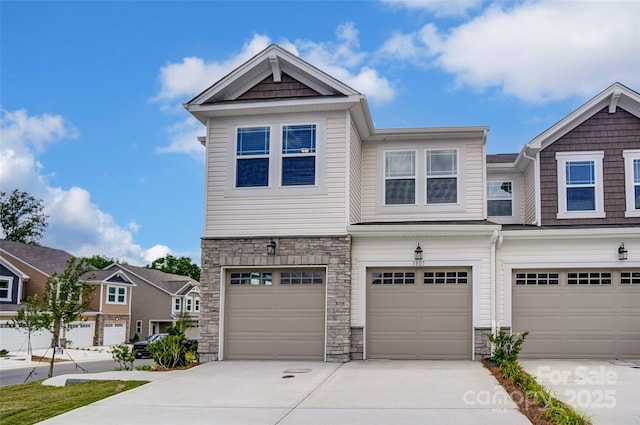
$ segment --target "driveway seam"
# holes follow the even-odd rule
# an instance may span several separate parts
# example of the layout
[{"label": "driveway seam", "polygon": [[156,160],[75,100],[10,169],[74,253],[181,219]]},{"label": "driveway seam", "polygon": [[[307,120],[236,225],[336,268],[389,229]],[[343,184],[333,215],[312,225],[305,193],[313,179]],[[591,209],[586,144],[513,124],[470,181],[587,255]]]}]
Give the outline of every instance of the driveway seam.
[{"label": "driveway seam", "polygon": [[272,424],[274,425],[278,425],[295,410],[306,400],[313,394],[331,377],[342,367],[347,363],[341,363],[338,367],[331,372],[327,377],[320,382],[316,386],[313,390],[308,393],[303,397],[292,407],[281,417]]}]

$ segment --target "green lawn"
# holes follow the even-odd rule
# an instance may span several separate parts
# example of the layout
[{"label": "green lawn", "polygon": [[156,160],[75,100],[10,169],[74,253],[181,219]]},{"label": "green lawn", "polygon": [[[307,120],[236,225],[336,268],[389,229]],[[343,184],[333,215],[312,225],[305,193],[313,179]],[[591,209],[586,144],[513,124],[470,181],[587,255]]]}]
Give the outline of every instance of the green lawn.
[{"label": "green lawn", "polygon": [[124,391],[143,385],[147,381],[90,381],[68,385],[64,387],[57,387],[41,385],[41,381],[35,381],[29,383],[0,387],[0,422],[4,425],[22,425],[33,424],[77,408],[111,396]]}]

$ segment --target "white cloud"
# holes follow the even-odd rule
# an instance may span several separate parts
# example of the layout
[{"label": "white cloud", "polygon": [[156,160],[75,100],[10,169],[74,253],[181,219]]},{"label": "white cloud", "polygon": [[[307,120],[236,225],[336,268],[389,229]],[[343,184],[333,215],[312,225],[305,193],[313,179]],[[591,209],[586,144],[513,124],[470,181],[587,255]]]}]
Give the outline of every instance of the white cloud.
[{"label": "white cloud", "polygon": [[433,24],[427,24],[419,33],[395,34],[386,44],[382,53],[402,60],[421,61],[428,57],[438,66],[455,76],[457,84],[473,87],[477,89],[498,88],[504,93],[531,102],[541,102],[563,99],[574,95],[592,96],[617,80],[632,87],[640,84],[640,31],[640,3],[627,1],[591,2],[573,2],[542,1],[527,3],[520,3],[508,10],[495,4],[468,22],[451,29],[446,33],[439,33]]},{"label": "white cloud", "polygon": [[437,17],[441,18],[448,17],[462,16],[466,14],[468,10],[478,7],[482,2],[482,0],[382,0],[383,3],[404,7],[410,9],[422,9],[431,12]]},{"label": "white cloud", "polygon": [[[49,114],[35,115],[29,116],[26,110],[10,111],[2,110],[0,121],[0,191],[11,191],[16,188],[44,201],[45,214],[49,215],[48,225],[40,242],[44,245],[65,250],[77,256],[90,256],[98,254],[120,259],[131,264],[143,265],[170,252],[169,248],[163,245],[158,245],[145,249],[133,242],[133,235],[141,226],[134,221],[130,222],[125,229],[117,224],[111,215],[103,211],[91,201],[89,191],[79,187],[73,187],[67,190],[49,185],[48,176],[44,174],[44,166],[37,160],[37,156],[45,147],[58,141],[76,137],[78,133],[62,116]],[[155,257],[156,253],[164,253]]]},{"label": "white cloud", "polygon": [[168,130],[170,141],[169,145],[157,149],[157,153],[183,153],[191,156],[199,161],[204,162],[205,150],[203,146],[197,141],[197,137],[204,135],[204,127],[199,121],[192,117],[189,117],[182,121],[178,122],[171,126]]}]

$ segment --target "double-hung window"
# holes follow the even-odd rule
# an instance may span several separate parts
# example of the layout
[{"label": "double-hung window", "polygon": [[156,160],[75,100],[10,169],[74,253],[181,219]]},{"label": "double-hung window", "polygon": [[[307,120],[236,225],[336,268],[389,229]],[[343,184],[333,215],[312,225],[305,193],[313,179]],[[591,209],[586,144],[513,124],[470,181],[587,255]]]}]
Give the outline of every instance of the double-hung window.
[{"label": "double-hung window", "polygon": [[176,312],[180,312],[182,309],[182,298],[178,297],[174,297],[173,300],[173,311]]},{"label": "double-hung window", "polygon": [[512,203],[513,199],[513,183],[510,181],[503,181],[499,182],[488,182],[487,189],[487,212],[488,216],[513,216],[513,207]]},{"label": "double-hung window", "polygon": [[458,199],[457,193],[458,183],[457,150],[428,150],[426,153],[426,203],[429,204],[457,203]]},{"label": "double-hung window", "polygon": [[603,183],[602,170],[603,152],[565,152],[556,154],[558,185],[558,219],[575,218],[605,218],[604,206]]},{"label": "double-hung window", "polygon": [[0,301],[11,301],[12,295],[12,289],[13,277],[9,276],[0,276]]},{"label": "double-hung window", "polygon": [[316,124],[305,124],[303,125],[284,125],[282,131],[282,178],[281,182],[282,186],[314,185],[316,173]]},{"label": "double-hung window", "polygon": [[628,150],[623,152],[625,167],[626,206],[625,217],[640,217],[640,150]]},{"label": "double-hung window", "polygon": [[384,197],[385,201],[385,205],[390,205],[415,204],[416,180],[415,181],[416,171],[416,158],[415,151],[393,151],[389,152],[385,152],[384,165],[385,186],[384,188],[385,192]]},{"label": "double-hung window", "polygon": [[107,303],[112,304],[126,304],[126,287],[108,286],[107,291]]},{"label": "double-hung window", "polygon": [[265,187],[269,186],[269,171],[270,137],[271,131],[269,126],[261,126],[259,127],[243,127],[237,129],[236,140],[236,187],[242,188],[249,187]]}]

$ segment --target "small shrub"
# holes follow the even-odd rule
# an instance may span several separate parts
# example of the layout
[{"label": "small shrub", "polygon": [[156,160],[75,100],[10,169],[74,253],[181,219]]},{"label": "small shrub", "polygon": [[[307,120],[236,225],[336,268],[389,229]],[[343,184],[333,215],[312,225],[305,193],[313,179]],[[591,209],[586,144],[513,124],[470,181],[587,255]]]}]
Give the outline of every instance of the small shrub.
[{"label": "small shrub", "polygon": [[492,344],[494,344],[494,348],[491,357],[497,364],[498,366],[502,366],[503,363],[510,363],[517,364],[518,357],[525,339],[529,332],[528,331],[518,334],[508,334],[501,329],[497,335],[489,335],[489,339]]},{"label": "small shrub", "polygon": [[129,348],[128,344],[123,343],[111,347],[111,351],[112,357],[120,366],[119,370],[127,370],[125,371],[133,370],[133,364],[135,360],[135,352]]},{"label": "small shrub", "polygon": [[8,350],[4,349],[0,349],[0,357],[4,357],[5,356],[9,353]]},{"label": "small shrub", "polygon": [[135,343],[140,341],[140,337],[138,333],[136,332],[131,340],[132,343]]},{"label": "small shrub", "polygon": [[144,365],[139,365],[135,367],[135,370],[140,371],[150,371],[152,368],[152,366],[147,364],[142,364]]}]

